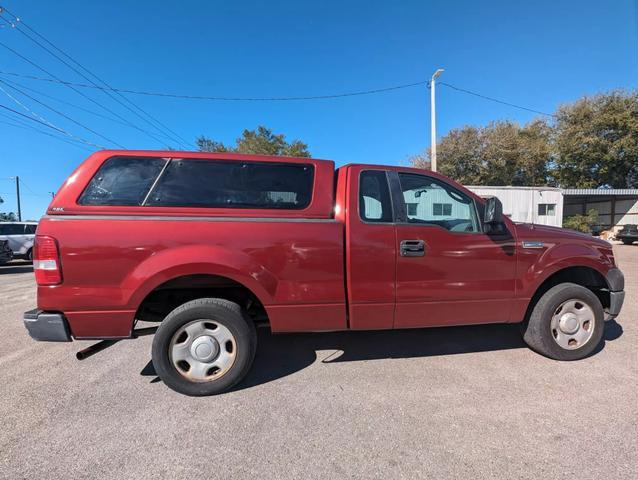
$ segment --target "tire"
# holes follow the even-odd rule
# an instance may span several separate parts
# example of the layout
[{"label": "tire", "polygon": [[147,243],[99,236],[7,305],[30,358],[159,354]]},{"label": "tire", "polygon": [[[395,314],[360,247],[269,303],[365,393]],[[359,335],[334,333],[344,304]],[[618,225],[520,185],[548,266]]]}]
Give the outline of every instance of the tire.
[{"label": "tire", "polygon": [[152,343],[152,360],[156,373],[167,386],[180,393],[191,396],[207,396],[226,392],[245,377],[251,366],[255,355],[257,342],[256,330],[253,322],[246,319],[239,305],[224,299],[202,298],[187,302],[169,313],[159,326]]},{"label": "tire", "polygon": [[27,251],[26,258],[27,261],[32,263],[33,261],[33,253],[32,249],[30,249]]},{"label": "tire", "polygon": [[582,286],[571,283],[562,283],[551,288],[540,298],[534,307],[527,323],[523,324],[523,339],[531,349],[545,356],[556,360],[567,361],[582,359],[592,354],[602,342],[604,326],[604,312],[601,302],[593,292]]},{"label": "tire", "polygon": [[622,239],[623,244],[627,245],[631,245],[633,242],[633,240],[629,239]]}]

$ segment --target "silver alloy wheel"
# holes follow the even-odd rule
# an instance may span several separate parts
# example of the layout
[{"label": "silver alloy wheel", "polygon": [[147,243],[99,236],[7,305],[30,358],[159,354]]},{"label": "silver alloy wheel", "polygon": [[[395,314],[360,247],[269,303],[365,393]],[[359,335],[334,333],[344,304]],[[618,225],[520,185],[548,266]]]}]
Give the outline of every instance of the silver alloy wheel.
[{"label": "silver alloy wheel", "polygon": [[205,382],[217,379],[227,373],[234,363],[236,356],[236,341],[230,330],[220,323],[206,318],[192,321],[181,327],[174,333],[169,346],[169,354],[171,362],[179,373],[189,381],[198,382]]},{"label": "silver alloy wheel", "polygon": [[550,325],[552,336],[559,346],[567,350],[574,350],[579,348],[586,344],[591,338],[593,334],[595,326],[595,315],[593,309],[586,303],[579,299],[570,299],[560,304],[553,314]]}]

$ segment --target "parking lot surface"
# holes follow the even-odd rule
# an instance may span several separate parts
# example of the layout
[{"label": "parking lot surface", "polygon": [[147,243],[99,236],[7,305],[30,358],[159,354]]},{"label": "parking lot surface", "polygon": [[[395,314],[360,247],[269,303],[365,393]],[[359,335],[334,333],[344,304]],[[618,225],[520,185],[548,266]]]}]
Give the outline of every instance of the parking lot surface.
[{"label": "parking lot surface", "polygon": [[156,378],[150,360],[151,336],[122,341],[80,363],[73,354],[92,342],[50,344],[31,341],[22,325],[22,312],[35,307],[35,287],[31,265],[15,262],[0,269],[0,478],[144,479],[149,478],[468,478],[539,479],[543,478],[638,479],[638,301],[638,246],[614,246],[626,280],[626,302],[619,320],[606,323],[604,348],[592,357],[578,362],[560,363],[542,357],[525,348],[515,325],[505,325],[384,332],[358,332],[270,336],[267,330],[260,331],[260,343],[254,367],[247,380],[232,392],[217,397],[189,398],[171,391]]}]

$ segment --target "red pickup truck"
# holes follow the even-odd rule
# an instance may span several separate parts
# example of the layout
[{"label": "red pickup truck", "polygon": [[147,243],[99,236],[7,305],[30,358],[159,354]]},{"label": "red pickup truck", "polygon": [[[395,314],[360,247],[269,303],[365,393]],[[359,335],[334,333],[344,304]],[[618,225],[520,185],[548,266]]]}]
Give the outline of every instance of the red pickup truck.
[{"label": "red pickup truck", "polygon": [[503,215],[498,198],[483,199],[453,181],[434,172],[404,167],[354,164],[336,168],[331,160],[167,151],[101,151],[90,156],[66,181],[38,225],[34,251],[34,267],[38,290],[37,309],[24,313],[24,324],[35,340],[116,339],[135,337],[137,321],[159,321],[151,351],[156,374],[172,389],[192,396],[225,392],[245,376],[257,351],[255,325],[266,321],[272,332],[293,332],[413,328],[490,323],[521,323],[524,340],[537,352],[558,360],[576,360],[591,354],[603,340],[604,320],[618,316],[624,299],[624,280],[609,243],[572,231],[536,225],[516,224]]}]

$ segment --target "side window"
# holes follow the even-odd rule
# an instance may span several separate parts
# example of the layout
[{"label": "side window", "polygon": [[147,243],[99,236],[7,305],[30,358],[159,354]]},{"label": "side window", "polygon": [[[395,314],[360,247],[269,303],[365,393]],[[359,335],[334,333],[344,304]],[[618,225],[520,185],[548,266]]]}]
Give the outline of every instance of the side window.
[{"label": "side window", "polygon": [[408,223],[419,223],[439,226],[453,232],[480,232],[473,200],[469,197],[454,189],[446,183],[423,175],[403,173],[399,173],[402,192],[407,208]]},{"label": "side window", "polygon": [[168,206],[222,208],[302,209],[309,205],[312,197],[314,176],[314,166],[306,164],[264,162],[253,162],[174,159],[168,166],[152,191],[147,202],[148,206]]},{"label": "side window", "polygon": [[556,204],[538,204],[538,215],[541,216],[554,216],[556,215],[555,210]]},{"label": "side window", "polygon": [[25,226],[25,233],[29,235],[31,235],[35,234],[37,225],[28,224],[26,225]]},{"label": "side window", "polygon": [[141,205],[152,185],[168,160],[160,158],[130,157],[114,157],[107,160],[100,168],[88,185],[78,200],[78,204],[96,206],[100,205],[119,206],[137,206]]},{"label": "side window", "polygon": [[23,235],[24,233],[24,225],[22,224],[6,224],[0,226],[0,235]]},{"label": "side window", "polygon": [[359,215],[362,220],[368,222],[393,222],[392,209],[389,190],[388,183],[385,171],[379,170],[370,170],[361,172],[359,186]]}]

